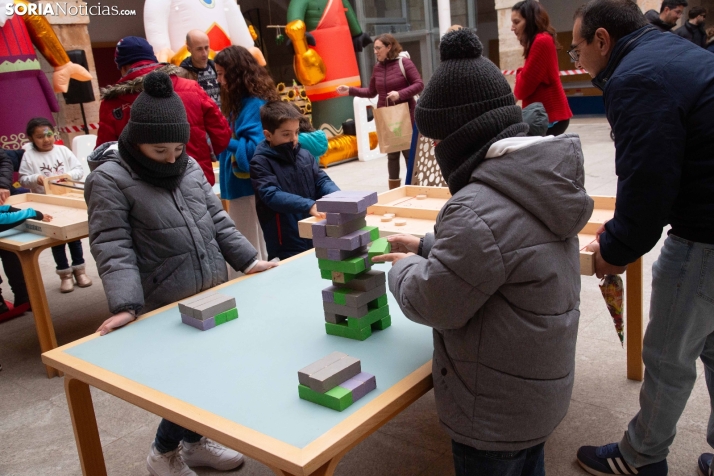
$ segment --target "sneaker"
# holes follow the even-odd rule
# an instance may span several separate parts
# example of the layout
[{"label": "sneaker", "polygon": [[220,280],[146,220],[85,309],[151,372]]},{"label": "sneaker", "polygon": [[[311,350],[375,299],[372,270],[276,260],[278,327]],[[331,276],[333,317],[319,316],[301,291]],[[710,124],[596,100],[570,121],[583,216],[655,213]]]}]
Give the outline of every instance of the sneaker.
[{"label": "sneaker", "polygon": [[235,469],[243,463],[244,459],[243,455],[236,451],[232,450],[204,437],[197,442],[193,443],[182,442],[181,456],[187,465],[192,467],[199,466],[206,466],[223,471]]},{"label": "sneaker", "polygon": [[159,453],[156,449],[154,444],[152,444],[150,452],[147,458],[147,471],[153,476],[199,476],[189,468],[182,458],[180,448],[166,453]]},{"label": "sneaker", "polygon": [[666,476],[668,473],[668,466],[666,460],[651,464],[635,468],[625,461],[620,452],[618,443],[612,443],[601,447],[587,446],[580,447],[577,453],[577,460],[581,467],[587,472],[595,476],[616,475],[661,476]]},{"label": "sneaker", "polygon": [[714,454],[710,453],[703,453],[698,460],[698,470],[699,476],[712,476],[713,472],[711,467],[712,459],[714,459]]}]

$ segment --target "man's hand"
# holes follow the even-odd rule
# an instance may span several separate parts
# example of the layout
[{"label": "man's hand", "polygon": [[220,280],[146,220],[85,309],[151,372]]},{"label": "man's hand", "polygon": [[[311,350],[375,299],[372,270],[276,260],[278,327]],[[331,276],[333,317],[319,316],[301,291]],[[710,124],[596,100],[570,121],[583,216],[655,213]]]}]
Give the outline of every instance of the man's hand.
[{"label": "man's hand", "polygon": [[246,274],[251,275],[249,274],[254,274],[268,270],[276,267],[280,264],[276,262],[271,262],[259,260]]},{"label": "man's hand", "polygon": [[407,234],[387,235],[387,240],[390,244],[392,253],[416,253],[418,250],[420,242],[420,238]]},{"label": "man's hand", "polygon": [[598,242],[592,242],[586,248],[586,250],[594,253],[595,274],[598,278],[602,278],[606,275],[614,275],[623,274],[626,270],[628,266],[617,266],[609,264],[605,261],[600,253],[600,246]]},{"label": "man's hand", "polygon": [[9,198],[10,194],[10,191],[7,189],[0,189],[0,205],[3,205],[5,201]]},{"label": "man's hand", "polygon": [[393,102],[394,102],[398,101],[400,97],[398,92],[396,91],[392,91],[388,93],[387,98],[389,100]]},{"label": "man's hand", "polygon": [[400,260],[412,256],[416,255],[413,253],[390,253],[373,257],[372,260],[373,263],[386,262],[391,262],[393,265]]},{"label": "man's hand", "polygon": [[313,204],[309,211],[310,215],[311,215],[317,218],[324,219],[325,219],[326,216],[325,213],[319,212],[317,211],[316,204]]},{"label": "man's hand", "polygon": [[135,316],[131,312],[125,311],[114,315],[106,320],[104,322],[97,330],[100,334],[101,337],[135,320]]}]

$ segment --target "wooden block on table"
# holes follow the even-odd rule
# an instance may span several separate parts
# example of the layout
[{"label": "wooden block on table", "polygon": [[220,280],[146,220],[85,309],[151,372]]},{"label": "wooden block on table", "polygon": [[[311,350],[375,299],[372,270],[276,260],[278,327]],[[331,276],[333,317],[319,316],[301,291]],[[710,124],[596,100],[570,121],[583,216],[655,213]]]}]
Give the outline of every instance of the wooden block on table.
[{"label": "wooden block on table", "polygon": [[212,318],[205,320],[198,320],[191,316],[182,313],[181,318],[183,323],[203,331],[208,330],[216,326],[214,318]]},{"label": "wooden block on table", "polygon": [[202,302],[210,300],[214,298],[218,294],[214,292],[203,294],[198,296],[194,296],[190,298],[178,302],[179,312],[186,315],[191,317],[198,318],[194,313],[195,306],[199,305]]},{"label": "wooden block on table", "polygon": [[311,228],[312,234],[312,239],[318,238],[322,238],[326,237],[326,220],[322,220],[312,224]]},{"label": "wooden block on table", "polygon": [[339,283],[344,287],[361,291],[368,291],[380,285],[386,283],[386,274],[384,271],[371,269],[354,277],[353,279],[346,283]]},{"label": "wooden block on table", "polygon": [[369,236],[367,238],[363,238],[363,246],[368,244],[378,239],[379,239],[379,231],[378,227],[370,226],[368,226],[361,229],[361,230],[369,232]]},{"label": "wooden block on table", "polygon": [[353,221],[366,216],[366,211],[354,214],[346,213],[326,213],[326,219],[327,225],[341,225],[345,223]]},{"label": "wooden block on table", "polygon": [[309,386],[309,376],[344,358],[348,357],[348,355],[341,352],[335,351],[328,355],[299,370],[298,375],[299,381],[301,385]]},{"label": "wooden block on table", "polygon": [[393,223],[394,223],[395,226],[404,226],[407,224],[407,220],[403,219],[395,219]]},{"label": "wooden block on table", "polygon": [[370,326],[358,329],[349,328],[346,322],[343,322],[335,324],[328,322],[325,323],[326,333],[330,335],[363,341],[372,335],[372,330]]},{"label": "wooden block on table", "polygon": [[373,241],[369,249],[368,253],[369,261],[372,262],[372,258],[376,256],[387,254],[391,252],[391,246],[387,238],[380,238]]},{"label": "wooden block on table", "polygon": [[318,266],[320,269],[356,275],[368,269],[370,269],[372,264],[369,260],[367,254],[361,255],[341,261],[337,261],[318,259]]},{"label": "wooden block on table", "polygon": [[337,213],[354,214],[365,212],[369,206],[378,203],[377,192],[363,192],[339,191],[325,196],[316,201],[318,211],[323,212]]},{"label": "wooden block on table", "polygon": [[366,246],[351,250],[344,250],[325,248],[315,248],[315,253],[318,259],[325,259],[333,261],[340,261],[356,256],[363,254],[368,252],[368,248]]},{"label": "wooden block on table", "polygon": [[362,291],[345,288],[340,288],[333,286],[323,290],[323,301],[344,305],[351,307],[360,307],[366,305],[382,296],[386,294],[386,284],[381,285],[368,291]]},{"label": "wooden block on table", "polygon": [[338,238],[324,237],[319,237],[313,236],[313,243],[315,247],[343,250],[347,250],[351,251],[366,245],[371,241],[370,236],[371,232],[370,227],[365,227],[361,229]]},{"label": "wooden block on table", "polygon": [[320,270],[322,280],[323,279],[332,280],[332,272],[331,272],[327,270]]},{"label": "wooden block on table", "polygon": [[427,195],[425,194],[419,194],[418,196],[417,194],[415,198],[418,200],[423,200],[427,198]]},{"label": "wooden block on table", "polygon": [[323,301],[323,310],[328,313],[332,313],[337,314],[342,316],[353,317],[357,318],[366,316],[370,310],[367,305],[362,306],[358,307],[351,307]]},{"label": "wooden block on table", "polygon": [[381,217],[381,222],[389,222],[394,218],[386,215],[385,215]]},{"label": "wooden block on table", "polygon": [[342,411],[350,406],[353,402],[351,391],[338,386],[324,393],[317,392],[304,385],[299,385],[298,388],[299,397],[303,399],[326,407],[338,411]]},{"label": "wooden block on table", "polygon": [[372,330],[383,330],[391,326],[391,317],[392,316],[388,315],[387,316],[371,325]]},{"label": "wooden block on table", "polygon": [[338,238],[367,226],[366,219],[363,217],[355,220],[344,223],[340,225],[326,225],[326,233],[328,237]]},{"label": "wooden block on table", "polygon": [[360,329],[371,326],[380,321],[389,315],[389,308],[387,304],[378,308],[374,308],[369,310],[368,314],[360,318],[347,317],[346,319],[348,327],[354,329]]},{"label": "wooden block on table", "polygon": [[217,294],[210,299],[201,301],[198,304],[192,305],[194,316],[198,319],[204,320],[232,309],[236,308],[236,300],[232,297],[220,294]]},{"label": "wooden block on table", "polygon": [[319,393],[324,393],[340,384],[342,382],[360,373],[361,369],[360,360],[345,354],[334,353],[325,358],[320,360],[315,363],[315,367],[309,366],[300,370],[298,373],[300,383]]},{"label": "wooden block on table", "polygon": [[299,237],[307,239],[312,239],[312,226],[314,222],[309,219],[302,220],[298,221],[298,227]]},{"label": "wooden block on table", "polygon": [[214,317],[216,325],[224,324],[225,323],[238,318],[238,312],[236,308],[231,309],[215,315]]},{"label": "wooden block on table", "polygon": [[376,389],[376,379],[374,375],[362,371],[360,374],[340,384],[340,387],[344,388],[352,392],[352,399],[354,403],[363,397],[368,393]]},{"label": "wooden block on table", "polygon": [[345,316],[341,316],[333,313],[324,312],[325,317],[325,321],[329,323],[338,324],[338,323],[346,321],[347,318]]},{"label": "wooden block on table", "polygon": [[594,252],[584,251],[580,250],[580,274],[583,275],[590,276],[595,274]]},{"label": "wooden block on table", "polygon": [[350,282],[358,276],[356,275],[346,273],[330,271],[333,284],[345,284]]}]

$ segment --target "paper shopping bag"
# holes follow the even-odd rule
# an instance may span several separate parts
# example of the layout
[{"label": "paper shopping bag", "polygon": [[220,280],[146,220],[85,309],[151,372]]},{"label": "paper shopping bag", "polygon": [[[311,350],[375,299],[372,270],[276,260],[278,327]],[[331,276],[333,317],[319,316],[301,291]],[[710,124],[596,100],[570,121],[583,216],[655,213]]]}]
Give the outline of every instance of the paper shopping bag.
[{"label": "paper shopping bag", "polygon": [[412,130],[409,107],[408,103],[402,103],[398,105],[378,108],[374,110],[374,118],[376,125],[376,129],[381,153],[385,153],[396,152],[409,149],[411,144],[412,136]]}]

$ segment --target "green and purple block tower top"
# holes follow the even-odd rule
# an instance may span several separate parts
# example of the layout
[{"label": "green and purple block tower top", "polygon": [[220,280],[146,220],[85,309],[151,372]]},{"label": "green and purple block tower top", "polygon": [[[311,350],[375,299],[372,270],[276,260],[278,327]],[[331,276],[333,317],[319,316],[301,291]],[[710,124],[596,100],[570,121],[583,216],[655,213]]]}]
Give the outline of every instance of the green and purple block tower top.
[{"label": "green and purple block tower top", "polygon": [[391,325],[386,293],[386,279],[384,271],[371,270],[373,256],[389,252],[389,246],[385,239],[379,239],[379,228],[366,226],[367,207],[378,202],[377,194],[373,192],[340,191],[328,195],[317,201],[317,210],[326,214],[326,219],[312,225],[312,237],[322,278],[332,280],[332,285],[322,291],[327,334],[360,340],[364,340],[370,336],[373,329],[382,330]]}]

